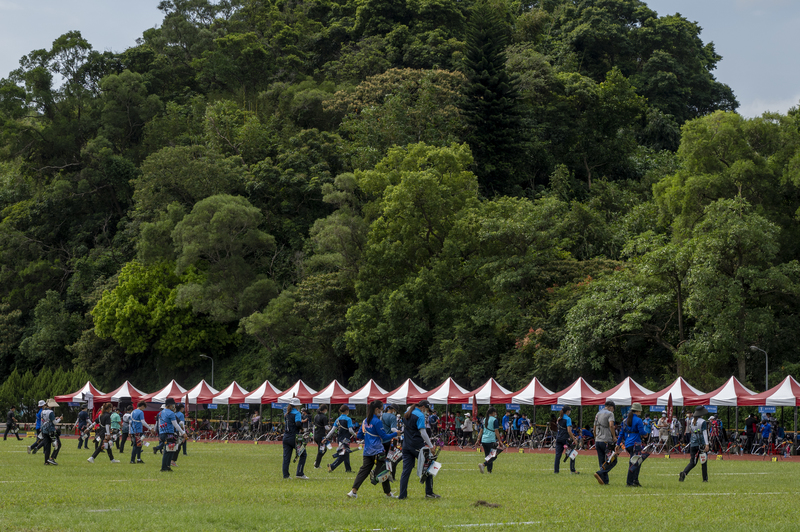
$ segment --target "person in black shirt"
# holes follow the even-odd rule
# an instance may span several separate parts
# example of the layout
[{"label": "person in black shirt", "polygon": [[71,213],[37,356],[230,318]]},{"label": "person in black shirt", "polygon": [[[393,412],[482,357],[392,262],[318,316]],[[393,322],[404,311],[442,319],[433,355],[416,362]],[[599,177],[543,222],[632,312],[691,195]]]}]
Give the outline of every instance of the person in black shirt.
[{"label": "person in black shirt", "polygon": [[[571,418],[568,416],[571,412],[571,407],[567,405],[562,408],[557,423],[558,429],[556,439],[556,455],[554,467],[554,472],[559,474],[559,465],[562,453],[570,454],[569,442],[572,441],[577,448],[579,442],[573,431]],[[575,460],[570,458],[570,472],[574,474],[578,473],[575,468]],[[563,457],[566,461],[567,456]]]},{"label": "person in black shirt", "polygon": [[756,427],[757,421],[751,412],[748,417],[745,421],[745,433],[747,441],[744,445],[745,452],[749,453],[752,451],[752,447],[755,441],[756,433]]},{"label": "person in black shirt", "polygon": [[17,440],[21,440],[17,432],[14,432],[16,428],[17,422],[15,415],[16,406],[11,406],[10,410],[8,411],[7,416],[6,429],[4,435],[4,442],[7,438],[10,431],[16,435]]},{"label": "person in black shirt", "polygon": [[106,450],[111,463],[119,463],[119,460],[115,460],[112,452],[113,446],[111,442],[111,419],[112,407],[111,403],[105,403],[102,408],[102,412],[97,421],[98,425],[96,436],[100,441],[98,446],[91,457],[86,460],[93,464],[95,459],[103,450]]},{"label": "person in black shirt", "polygon": [[87,429],[89,422],[89,416],[86,405],[82,405],[78,417],[76,424],[79,432],[79,436],[78,449],[81,449],[83,445],[88,449],[88,434],[86,434]]},{"label": "person in black shirt", "polygon": [[327,450],[324,442],[326,434],[330,430],[329,419],[327,415],[328,409],[328,405],[321,405],[314,419],[314,439],[318,447],[318,451],[314,465],[314,469],[319,469],[321,464],[321,460]]}]

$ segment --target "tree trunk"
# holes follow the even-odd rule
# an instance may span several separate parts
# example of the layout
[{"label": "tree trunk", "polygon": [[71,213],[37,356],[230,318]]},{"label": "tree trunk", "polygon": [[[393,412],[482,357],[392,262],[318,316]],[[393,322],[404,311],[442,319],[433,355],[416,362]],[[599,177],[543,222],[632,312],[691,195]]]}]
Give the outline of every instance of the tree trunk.
[{"label": "tree trunk", "polygon": [[739,371],[739,377],[738,377],[741,382],[745,382],[746,378],[746,358],[744,353],[740,353],[737,358]]}]

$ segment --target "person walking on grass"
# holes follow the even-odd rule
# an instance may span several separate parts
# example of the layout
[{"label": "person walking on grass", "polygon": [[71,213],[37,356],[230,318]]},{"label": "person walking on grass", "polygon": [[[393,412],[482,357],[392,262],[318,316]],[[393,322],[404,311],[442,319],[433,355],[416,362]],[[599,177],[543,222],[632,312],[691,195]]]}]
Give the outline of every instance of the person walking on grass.
[{"label": "person walking on grass", "polygon": [[484,462],[478,465],[480,473],[488,472],[492,474],[493,468],[493,464],[497,457],[498,447],[502,440],[499,423],[497,417],[497,410],[490,406],[487,411],[481,438],[481,443],[485,454]]},{"label": "person walking on grass", "polygon": [[391,472],[387,467],[386,455],[384,445],[389,443],[393,438],[395,433],[385,431],[381,416],[383,409],[383,403],[378,399],[369,404],[366,417],[363,421],[357,434],[357,438],[364,440],[363,463],[356,476],[351,490],[346,495],[351,498],[356,498],[358,490],[364,481],[369,477],[373,484],[378,484],[378,479],[384,472],[388,472],[387,478],[381,484],[386,497],[395,498],[391,492],[389,476]]},{"label": "person walking on grass", "polygon": [[351,437],[356,435],[353,421],[347,414],[349,411],[348,405],[344,404],[339,409],[340,415],[325,438],[330,440],[334,433],[338,431],[337,439],[338,443],[335,461],[327,466],[329,473],[336,469],[343,462],[346,472],[352,472],[349,455],[349,446]]},{"label": "person walking on grass", "polygon": [[[395,405],[391,404],[387,404],[385,407],[385,412],[380,416],[383,426],[385,432],[392,435],[392,440],[383,443],[384,453],[388,454],[393,446],[393,440],[399,436],[398,422],[396,413],[397,409]],[[386,464],[387,469],[389,469],[391,476],[391,480],[394,481],[395,477],[395,464],[391,461],[387,459]]]},{"label": "person walking on grass", "polygon": [[6,441],[9,433],[10,432],[16,436],[17,440],[22,441],[17,431],[17,420],[15,416],[16,414],[16,407],[12,405],[9,410],[7,414],[7,418],[6,427],[4,435],[4,441]]},{"label": "person walking on grass", "polygon": [[[401,476],[400,486],[398,499],[404,499],[408,498],[407,489],[409,480],[421,450],[425,447],[432,450],[434,446],[430,439],[425,426],[425,415],[431,413],[431,405],[426,399],[409,408],[403,416],[404,435],[403,444],[403,470]],[[433,492],[433,479],[430,475],[425,478],[425,498],[438,499],[442,497]]]},{"label": "person walking on grass", "polygon": [[113,447],[111,439],[111,417],[112,407],[111,403],[105,403],[102,408],[101,413],[97,420],[98,427],[96,431],[96,439],[99,439],[99,444],[96,448],[93,454],[87,461],[94,464],[95,459],[103,450],[107,451],[111,463],[119,463],[119,460],[114,459],[113,452]]},{"label": "person walking on grass", "polygon": [[[594,422],[595,446],[598,458],[600,468],[594,475],[601,485],[607,485],[609,482],[608,472],[616,463],[616,456],[609,459],[609,455],[614,449],[614,443],[617,437],[614,416],[615,403],[611,400],[607,400],[604,407],[596,414]],[[609,465],[605,463],[610,460]]]},{"label": "person walking on grass", "polygon": [[181,436],[185,436],[185,432],[178,423],[175,411],[175,400],[171,398],[167,398],[164,408],[159,413],[158,420],[160,444],[163,449],[162,463],[161,472],[169,472],[173,471],[171,467],[174,463],[174,455],[177,451],[177,433]]},{"label": "person walking on grass", "polygon": [[691,470],[696,466],[699,460],[701,464],[702,478],[702,482],[708,482],[707,461],[707,454],[709,450],[709,441],[708,424],[702,417],[708,413],[704,406],[699,406],[695,409],[691,425],[691,437],[689,445],[690,457],[689,463],[684,470],[679,473],[679,481],[683,482]]},{"label": "person walking on grass", "polygon": [[52,409],[48,406],[44,406],[41,412],[40,419],[41,419],[40,432],[42,440],[42,446],[44,450],[44,466],[50,465],[57,466],[55,458],[50,456],[54,445],[57,453],[58,447],[55,437],[56,427],[56,418]]},{"label": "person walking on grass", "polygon": [[128,405],[125,412],[122,417],[121,430],[121,435],[118,448],[120,452],[120,454],[124,454],[125,444],[130,436],[130,420],[131,414],[133,410],[133,405]]},{"label": "person walking on grass", "polygon": [[83,447],[88,448],[88,443],[89,435],[88,431],[90,418],[86,404],[82,404],[76,421],[76,425],[79,435],[78,447],[79,451]]},{"label": "person walking on grass", "polygon": [[647,435],[647,431],[641,418],[642,407],[640,403],[634,403],[631,407],[626,418],[623,422],[617,438],[618,451],[621,451],[620,444],[624,443],[624,448],[628,453],[631,459],[626,482],[628,487],[642,487],[639,481],[639,476],[643,459],[641,455],[642,449],[642,436]]},{"label": "person walking on grass", "polygon": [[[283,460],[282,471],[284,479],[290,479],[289,466],[292,456],[296,449],[297,437],[302,432],[303,422],[303,417],[300,411],[296,407],[301,404],[299,399],[295,398],[290,398],[285,417],[285,431],[283,439]],[[307,453],[303,452],[299,457],[296,473],[296,479],[308,480],[308,477],[304,475],[304,467]]]},{"label": "person walking on grass", "polygon": [[151,429],[150,425],[145,421],[144,412],[146,406],[146,402],[139,402],[136,409],[130,415],[130,424],[129,431],[132,449],[130,463],[133,464],[144,464],[141,457],[143,443],[143,428]]},{"label": "person walking on grass", "polygon": [[28,454],[36,454],[39,448],[41,448],[43,444],[43,441],[40,436],[41,422],[41,415],[42,411],[45,406],[45,400],[38,400],[38,410],[36,415],[35,430],[35,441],[32,445],[27,447]]},{"label": "person walking on grass", "polygon": [[[554,473],[558,474],[562,455],[565,454],[564,458],[565,462],[570,452],[570,440],[576,449],[579,444],[579,441],[572,428],[572,421],[568,414],[571,413],[571,408],[568,404],[561,409],[557,422],[558,429],[556,437],[556,451],[554,467]],[[573,474],[579,474],[575,468],[575,459],[570,457],[570,472]]]},{"label": "person walking on grass", "polygon": [[119,442],[121,426],[122,419],[119,412],[119,407],[114,407],[111,416],[111,429],[112,439],[114,442],[116,449],[119,450]]},{"label": "person walking on grass", "polygon": [[[178,457],[182,449],[184,454],[186,454],[186,441],[187,437],[183,436],[179,439],[179,443],[177,444],[175,452],[173,454],[172,462],[171,466],[176,466]],[[175,413],[178,423],[183,431],[184,436],[186,434],[186,427],[184,411],[184,405],[179,403],[176,407],[176,411]]]},{"label": "person walking on grass", "polygon": [[330,430],[329,419],[327,414],[328,410],[328,405],[321,405],[314,418],[314,437],[318,450],[314,464],[315,470],[320,468],[322,458],[327,451],[326,433]]}]

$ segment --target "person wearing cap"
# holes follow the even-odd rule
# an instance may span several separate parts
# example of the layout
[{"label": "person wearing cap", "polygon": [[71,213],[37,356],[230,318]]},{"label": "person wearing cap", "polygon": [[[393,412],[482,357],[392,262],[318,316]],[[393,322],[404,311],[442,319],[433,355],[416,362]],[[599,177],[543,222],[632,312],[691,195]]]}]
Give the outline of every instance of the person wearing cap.
[{"label": "person wearing cap", "polygon": [[161,472],[172,472],[171,466],[174,465],[174,455],[177,451],[177,440],[176,433],[185,436],[185,432],[179,424],[175,413],[176,405],[174,399],[168,397],[165,403],[165,407],[160,412],[158,416],[159,435],[160,443],[163,449],[162,463]]},{"label": "person wearing cap", "polygon": [[[558,430],[556,438],[556,452],[554,468],[554,473],[559,473],[559,468],[562,454],[569,450],[569,443],[571,439],[576,448],[580,442],[573,432],[571,419],[569,415],[571,408],[568,404],[561,409],[557,422]],[[570,458],[570,472],[573,474],[579,474],[575,468],[575,460]]]},{"label": "person wearing cap", "polygon": [[[301,404],[298,398],[294,397],[289,400],[285,416],[285,431],[283,439],[283,460],[282,471],[284,479],[290,479],[289,466],[293,452],[295,452],[297,435],[301,433],[303,425],[303,418],[301,412],[296,408]],[[296,473],[296,478],[304,480],[309,479],[304,474],[304,467],[307,453],[303,452],[299,457]]]},{"label": "person wearing cap", "polygon": [[701,460],[701,469],[703,482],[707,482],[708,478],[706,454],[709,450],[709,443],[708,424],[702,417],[707,414],[706,408],[702,406],[698,406],[695,410],[691,424],[691,438],[689,446],[690,454],[690,459],[689,463],[684,470],[679,473],[679,481],[683,482],[690,471],[697,465],[697,461]]},{"label": "person wearing cap", "polygon": [[130,415],[130,424],[129,431],[132,449],[130,463],[133,464],[144,464],[141,457],[143,442],[143,427],[151,429],[150,425],[145,421],[144,410],[146,407],[146,402],[140,401],[135,409]]},{"label": "person wearing cap", "polygon": [[[403,443],[403,469],[401,477],[398,499],[404,500],[408,498],[407,490],[409,480],[421,450],[426,447],[432,450],[434,446],[430,439],[425,426],[425,415],[431,412],[431,405],[426,399],[409,408],[403,415],[404,436]],[[433,492],[433,479],[429,474],[425,480],[425,498],[438,499],[442,497]]]},{"label": "person wearing cap", "polygon": [[36,416],[35,428],[36,440],[32,445],[27,447],[28,454],[36,454],[39,448],[43,447],[43,439],[40,438],[41,422],[41,414],[44,407],[46,403],[44,400],[38,400],[38,410]]},{"label": "person wearing cap", "polygon": [[601,485],[605,485],[609,484],[608,472],[616,465],[616,457],[614,457],[612,462],[604,469],[609,453],[613,451],[613,444],[617,437],[614,416],[615,402],[611,400],[607,400],[604,406],[595,417],[594,423],[595,445],[600,468],[594,475]]},{"label": "person wearing cap", "polygon": [[633,403],[626,418],[623,422],[617,438],[617,452],[622,451],[620,445],[624,443],[624,448],[628,453],[631,459],[626,482],[628,487],[642,487],[639,481],[642,459],[640,456],[642,449],[642,436],[646,436],[648,433],[640,416],[642,411],[642,405],[639,403]]},{"label": "person wearing cap", "polygon": [[330,429],[328,413],[328,405],[323,404],[319,408],[314,418],[314,439],[317,445],[318,450],[314,465],[315,470],[320,468],[322,458],[327,450],[326,434]]},{"label": "person wearing cap", "polygon": [[82,404],[76,420],[76,426],[79,432],[78,443],[78,447],[79,451],[83,447],[88,448],[88,440],[89,436],[88,431],[90,417],[87,408],[87,404]]},{"label": "person wearing cap", "polygon": [[461,445],[464,446],[471,445],[472,441],[473,427],[473,423],[470,412],[464,415],[464,420],[461,426],[461,430],[462,436]]},{"label": "person wearing cap", "polygon": [[[53,410],[45,404],[41,411],[40,417],[41,421],[40,430],[42,445],[44,452],[44,465],[58,465],[55,460],[57,456],[58,446],[56,442],[56,425],[57,421]],[[51,457],[51,450],[55,442],[56,456]]]},{"label": "person wearing cap", "polygon": [[339,408],[340,415],[336,420],[332,428],[326,436],[326,439],[330,440],[335,432],[338,432],[337,437],[338,443],[335,461],[327,466],[329,473],[336,469],[340,464],[344,463],[346,472],[351,472],[349,444],[352,436],[353,437],[357,434],[352,419],[348,416],[349,410],[348,405],[344,404]]},{"label": "person wearing cap", "polygon": [[119,460],[114,459],[111,430],[111,413],[113,408],[111,403],[105,403],[101,409],[101,413],[97,420],[98,426],[96,433],[96,438],[99,444],[96,448],[93,454],[87,461],[93,463],[99,454],[104,450],[107,452],[111,463],[119,463]]},{"label": "person wearing cap", "polygon": [[7,435],[11,432],[16,436],[17,440],[22,440],[19,436],[18,432],[16,432],[17,423],[16,414],[16,407],[12,405],[9,410],[7,414],[7,418],[6,429],[4,435],[4,441],[8,440],[7,439]]}]

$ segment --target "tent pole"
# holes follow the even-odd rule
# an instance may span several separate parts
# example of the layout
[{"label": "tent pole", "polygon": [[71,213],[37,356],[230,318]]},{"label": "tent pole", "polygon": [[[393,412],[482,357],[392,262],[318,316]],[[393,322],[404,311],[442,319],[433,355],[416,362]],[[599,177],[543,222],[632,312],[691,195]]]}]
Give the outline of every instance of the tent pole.
[{"label": "tent pole", "polygon": [[739,409],[738,404],[735,408],[735,422],[736,428],[735,426],[735,431],[738,432],[738,411]]},{"label": "tent pole", "polygon": [[579,416],[580,420],[579,425],[579,433],[582,429],[583,425],[583,406],[582,404],[579,408]]}]

